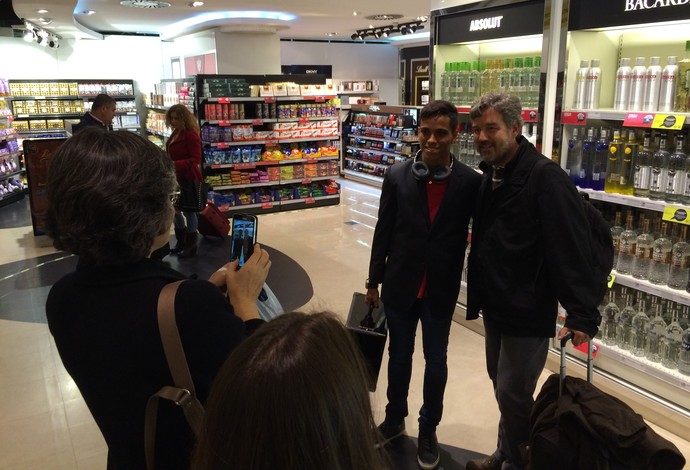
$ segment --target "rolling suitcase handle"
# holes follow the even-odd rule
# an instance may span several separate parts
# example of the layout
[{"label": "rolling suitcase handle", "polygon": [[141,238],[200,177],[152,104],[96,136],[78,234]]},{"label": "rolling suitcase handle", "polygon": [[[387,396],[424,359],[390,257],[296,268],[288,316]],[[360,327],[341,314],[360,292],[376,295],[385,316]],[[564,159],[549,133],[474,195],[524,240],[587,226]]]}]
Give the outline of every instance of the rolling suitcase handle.
[{"label": "rolling suitcase handle", "polygon": [[[563,382],[566,376],[565,347],[568,341],[574,337],[574,333],[570,330],[560,341],[560,366],[559,373],[560,377],[559,382],[559,398],[562,394]],[[592,382],[593,368],[593,343],[591,339],[588,342],[587,372],[587,382]]]}]

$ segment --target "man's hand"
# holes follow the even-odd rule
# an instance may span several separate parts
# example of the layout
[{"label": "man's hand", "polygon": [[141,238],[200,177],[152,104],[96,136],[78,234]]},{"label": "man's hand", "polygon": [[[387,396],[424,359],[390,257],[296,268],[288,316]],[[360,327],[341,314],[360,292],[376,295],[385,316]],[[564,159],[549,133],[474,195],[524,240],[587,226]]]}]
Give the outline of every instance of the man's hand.
[{"label": "man's hand", "polygon": [[587,343],[591,339],[588,334],[580,331],[570,329],[566,327],[564,327],[558,332],[557,339],[560,340],[569,332],[572,332],[573,334],[572,342],[574,346],[578,346],[582,344]]},{"label": "man's hand", "polygon": [[365,303],[376,308],[379,304],[379,292],[377,288],[368,288],[367,291],[365,298]]}]

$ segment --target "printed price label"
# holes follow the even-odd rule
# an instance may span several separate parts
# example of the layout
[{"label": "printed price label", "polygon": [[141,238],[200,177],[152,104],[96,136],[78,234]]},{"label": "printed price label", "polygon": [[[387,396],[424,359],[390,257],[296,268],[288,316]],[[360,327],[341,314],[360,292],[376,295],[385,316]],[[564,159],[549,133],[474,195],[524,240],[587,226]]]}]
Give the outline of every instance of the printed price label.
[{"label": "printed price label", "polygon": [[252,119],[252,124],[255,125],[263,125],[264,123],[263,119],[254,119],[253,121]]},{"label": "printed price label", "polygon": [[312,197],[310,197],[305,199],[305,204],[314,204],[316,202],[314,198]]},{"label": "printed price label", "polygon": [[610,273],[607,278],[607,285],[609,289],[613,288],[613,286],[615,282],[616,276],[615,274]]},{"label": "printed price label", "polygon": [[654,117],[651,127],[655,129],[659,129],[678,130],[682,129],[686,116],[682,115],[657,114]]},{"label": "printed price label", "polygon": [[231,99],[229,98],[218,98],[218,103],[225,104],[229,104],[231,101]]},{"label": "printed price label", "polygon": [[315,96],[314,98],[315,102],[324,102],[326,101],[326,97],[324,96]]},{"label": "printed price label", "polygon": [[300,124],[305,124],[309,123],[309,119],[303,117],[298,120],[299,125]]},{"label": "printed price label", "polygon": [[313,181],[309,178],[304,178],[306,179],[302,179],[301,182],[303,184],[309,184]]},{"label": "printed price label", "polygon": [[654,119],[654,114],[648,113],[627,113],[623,125],[625,127],[636,127],[647,128],[651,127]]},{"label": "printed price label", "polygon": [[267,103],[274,103],[276,102],[276,98],[274,97],[264,97],[264,102]]},{"label": "printed price label", "polygon": [[236,164],[232,166],[236,169],[244,170],[242,169],[252,169],[256,168],[255,164],[251,163],[239,163],[241,164]]},{"label": "printed price label", "polygon": [[266,140],[265,143],[266,146],[276,146],[278,145],[278,141],[276,140]]},{"label": "printed price label", "polygon": [[218,120],[218,125],[222,127],[227,127],[231,126],[231,121],[223,120],[219,121]]},{"label": "printed price label", "polygon": [[463,114],[469,114],[470,108],[469,106],[458,106],[457,109],[458,113]]},{"label": "printed price label", "polygon": [[522,118],[524,122],[533,123],[537,122],[538,115],[536,110],[532,110],[528,109],[526,110],[522,110]]},{"label": "printed price label", "polygon": [[261,208],[264,209],[269,209],[273,208],[273,203],[271,202],[264,202],[266,203],[262,203]]},{"label": "printed price label", "polygon": [[[588,354],[588,348],[589,342],[582,344],[578,346],[573,346],[574,348],[575,349],[585,354]],[[599,349],[597,345],[593,343],[592,348],[592,358],[596,358]]]},{"label": "printed price label", "polygon": [[690,225],[690,221],[688,218],[688,213],[686,209],[682,207],[676,206],[665,206],[662,218],[665,221],[679,223],[687,225]]},{"label": "printed price label", "polygon": [[220,142],[214,145],[218,148],[229,148],[229,143],[225,142]]},{"label": "printed price label", "polygon": [[317,159],[313,158],[308,158],[307,161],[307,163],[316,163],[317,161]]},{"label": "printed price label", "polygon": [[561,120],[562,124],[571,125],[579,125],[583,126],[586,125],[587,119],[587,113],[581,112],[563,112]]}]

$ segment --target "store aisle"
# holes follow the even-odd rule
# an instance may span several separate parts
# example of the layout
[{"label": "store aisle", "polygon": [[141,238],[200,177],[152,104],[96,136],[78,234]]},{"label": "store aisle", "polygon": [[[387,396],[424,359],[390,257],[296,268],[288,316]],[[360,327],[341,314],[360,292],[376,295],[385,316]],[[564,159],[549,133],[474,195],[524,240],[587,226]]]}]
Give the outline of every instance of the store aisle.
[{"label": "store aisle", "polygon": [[[27,216],[2,219],[0,214],[0,328],[0,436],[0,469],[104,469],[106,451],[104,442],[74,384],[62,366],[46,324],[43,311],[46,294],[56,276],[74,264],[74,257],[57,254],[44,242],[35,243]],[[353,291],[363,291],[380,190],[348,181],[341,181],[343,188],[341,204],[337,206],[259,216],[258,240],[272,250],[282,267],[294,262],[309,277],[281,275],[281,290],[300,289],[291,302],[304,311],[331,309],[345,320]],[[455,323],[451,330],[449,354],[449,375],[444,414],[438,433],[442,449],[442,469],[463,469],[465,461],[478,453],[490,453],[494,448],[498,414],[490,384],[484,369],[483,337]],[[417,432],[416,413],[421,405],[422,357],[418,342],[409,401],[412,415],[406,422],[411,439],[401,441],[400,450],[414,456]],[[372,397],[377,420],[382,419],[385,402],[385,361],[376,392]],[[690,461],[690,444],[655,427],[663,436],[672,439]],[[208,252],[222,257],[222,249],[206,241]],[[409,465],[398,464],[397,468],[417,468],[413,460]],[[196,265],[193,272],[202,272],[210,267]],[[18,215],[29,204],[13,209]],[[550,374],[545,371],[542,381]]]}]

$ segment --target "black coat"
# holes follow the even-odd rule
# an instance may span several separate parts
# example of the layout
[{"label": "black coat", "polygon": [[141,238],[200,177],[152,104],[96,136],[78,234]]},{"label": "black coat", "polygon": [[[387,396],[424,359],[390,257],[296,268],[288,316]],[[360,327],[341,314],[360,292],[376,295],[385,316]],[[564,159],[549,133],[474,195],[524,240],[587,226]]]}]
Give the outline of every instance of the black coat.
[{"label": "black coat", "polygon": [[468,227],[481,178],[477,172],[455,159],[446,192],[433,224],[430,221],[427,198],[426,183],[416,180],[411,170],[412,159],[392,166],[387,172],[383,183],[378,218],[373,240],[369,271],[369,282],[382,283],[381,299],[385,305],[400,311],[408,310],[415,301],[425,272],[427,276],[427,299],[433,312],[437,315],[452,315],[458,297],[467,239]]},{"label": "black coat", "polygon": [[[181,274],[156,261],[146,259],[130,265],[101,267],[78,266],[76,271],[59,280],[51,289],[46,306],[48,323],[64,366],[75,381],[106,441],[109,451],[109,469],[145,469],[144,448],[144,410],[148,398],[162,387],[173,383],[163,351],[157,321],[157,304],[159,293],[165,284],[185,278]],[[188,280],[179,287],[175,303],[176,319],[192,377],[200,400],[204,403],[216,373],[232,349],[244,339],[249,332],[264,322],[256,319],[246,323],[233,314],[232,308],[218,288],[206,281]],[[163,401],[159,408],[156,456],[157,468],[186,469],[192,444],[192,434],[181,411],[173,405]]]},{"label": "black coat", "polygon": [[580,195],[566,173],[556,163],[548,164],[542,168],[532,194],[528,194],[527,182],[536,160],[544,157],[521,135],[517,154],[506,167],[503,184],[492,191],[493,167],[481,164],[484,174],[472,227],[472,242],[468,265],[468,319],[476,319],[481,309],[485,317],[495,322],[501,333],[516,336],[554,337],[558,301],[568,313],[566,326],[593,336],[597,331],[598,308],[597,297],[599,288],[593,275],[588,225]]}]

